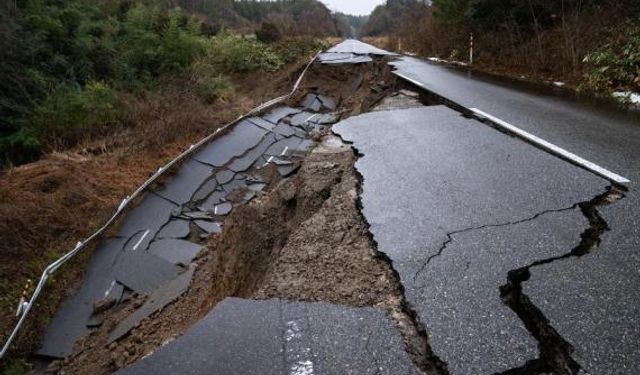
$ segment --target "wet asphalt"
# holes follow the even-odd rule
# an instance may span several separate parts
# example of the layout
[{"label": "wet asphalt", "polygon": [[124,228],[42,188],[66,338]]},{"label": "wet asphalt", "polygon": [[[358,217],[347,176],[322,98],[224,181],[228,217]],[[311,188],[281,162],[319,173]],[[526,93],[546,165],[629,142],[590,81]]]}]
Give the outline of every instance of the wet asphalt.
[{"label": "wet asphalt", "polygon": [[[610,182],[442,105],[363,114],[339,123],[332,129],[363,154],[356,166],[363,177],[362,205],[379,250],[388,255],[403,284],[407,301],[427,331],[431,348],[453,374],[493,374],[520,367],[538,361],[550,342],[531,333],[531,319],[519,316],[503,299],[513,271],[527,269],[531,276],[520,285],[537,314],[533,319],[567,343],[570,357],[588,374],[636,374],[640,368],[640,354],[635,347],[640,340],[640,288],[640,225],[636,212],[640,199],[635,193],[635,181],[640,181],[640,122],[636,116],[501,82],[479,77],[405,56],[393,64],[398,72],[448,100],[469,108],[476,107],[632,180],[625,198],[598,210],[610,230],[602,235],[600,246],[579,257],[569,255],[591,224],[578,206],[606,192]],[[393,374],[416,373],[394,324],[379,308],[346,308],[336,305],[227,299],[181,337],[121,373],[386,373]],[[264,153],[260,141],[268,129],[248,122],[229,135],[248,145],[230,148],[230,143],[217,142],[194,157],[166,187],[149,196],[125,221],[123,232],[102,247],[114,249],[93,260],[89,270],[99,276],[84,286],[75,301],[71,299],[45,345],[47,355],[64,356],[75,339],[86,332],[84,320],[92,314],[92,303],[106,291],[122,295],[122,288],[150,290],[161,280],[176,277],[175,264],[189,263],[190,258],[165,260],[161,272],[145,274],[125,270],[115,275],[120,288],[113,292],[114,274],[104,274],[103,263],[120,264],[113,255],[134,246],[146,250],[157,239],[185,237],[184,221],[199,218],[177,216],[176,208],[198,196],[198,187],[216,188],[205,181],[233,160],[235,173],[247,169],[243,159]],[[385,55],[383,51],[349,40],[328,52],[349,55],[348,63],[356,63],[366,55]],[[214,183],[234,183],[232,172],[229,179],[216,173]],[[276,126],[274,138],[265,141],[265,148],[282,137]],[[176,227],[166,225],[172,217]],[[134,258],[123,263],[135,265]]]},{"label": "wet asphalt", "polygon": [[276,300],[256,301],[228,298],[182,336],[148,357],[119,372],[123,375],[152,374],[284,374],[301,375],[324,374],[370,374],[407,375],[418,374],[403,347],[402,339],[391,321],[382,310],[373,308],[353,308],[321,303],[295,303]]},{"label": "wet asphalt", "polygon": [[[475,107],[630,179],[625,198],[598,210],[610,229],[603,235],[599,247],[586,256],[559,261],[533,268],[531,272],[531,279],[523,284],[524,291],[562,337],[574,347],[573,356],[585,372],[596,374],[634,374],[640,372],[640,351],[636,350],[640,338],[640,309],[637,304],[640,299],[640,217],[638,210],[640,199],[637,189],[640,178],[640,113],[590,101],[578,100],[553,89],[526,86],[426,62],[413,58],[405,57],[393,64],[399,73],[421,83],[431,91],[465,107]],[[544,175],[556,178],[558,184],[563,184],[563,177],[549,170]],[[524,186],[519,190],[526,192],[528,187]]]}]

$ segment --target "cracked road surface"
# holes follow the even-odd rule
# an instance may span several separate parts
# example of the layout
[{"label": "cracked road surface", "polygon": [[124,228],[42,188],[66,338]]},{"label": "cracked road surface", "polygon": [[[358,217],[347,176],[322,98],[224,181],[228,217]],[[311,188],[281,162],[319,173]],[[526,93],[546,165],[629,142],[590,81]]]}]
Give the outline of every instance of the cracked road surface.
[{"label": "cracked road surface", "polygon": [[293,303],[276,300],[257,301],[228,298],[182,336],[160,349],[152,355],[119,372],[123,375],[152,374],[156,373],[169,374],[282,374],[301,375],[324,374],[419,374],[403,348],[401,337],[389,318],[380,309],[368,308],[350,308],[324,303]]},{"label": "cracked road surface", "polygon": [[[182,335],[120,373],[226,373],[323,374],[327,373],[406,374],[425,372],[460,374],[637,374],[640,367],[638,311],[640,296],[638,199],[632,183],[627,190],[544,151],[440,103],[456,108],[479,108],[638,182],[640,178],[640,128],[636,119],[620,113],[603,112],[574,103],[467,77],[458,72],[410,58],[398,57],[395,74],[433,93],[420,95],[406,89],[377,96],[379,105],[371,112],[344,120],[331,129],[360,154],[356,167],[362,178],[359,197],[366,224],[377,248],[376,259],[391,273],[397,295],[387,300],[395,309],[372,303],[363,308],[321,303],[226,299]],[[189,287],[204,238],[224,230],[223,218],[237,205],[245,204],[264,191],[268,178],[257,172],[269,163],[283,181],[297,171],[295,165],[313,145],[313,136],[338,120],[335,100],[321,93],[306,95],[300,108],[279,107],[266,115],[245,120],[190,159],[164,186],[156,187],[125,219],[118,235],[101,245],[88,268],[88,278],[77,295],[66,303],[52,324],[40,354],[64,358],[77,338],[103,324],[98,302],[127,300],[134,291],[149,296],[135,311],[109,331],[109,344],[122,338],[141,322],[167,306]],[[321,66],[376,64],[388,53],[357,41],[348,41],[319,56]],[[389,87],[375,84],[378,91]]]},{"label": "cracked road surface", "polygon": [[396,72],[438,95],[468,108],[475,107],[628,178],[632,181],[624,199],[598,210],[610,229],[603,236],[597,250],[584,257],[568,259],[534,268],[531,272],[531,279],[523,284],[524,290],[562,337],[574,346],[574,357],[584,371],[594,374],[637,374],[640,370],[640,352],[636,349],[640,338],[640,308],[638,304],[640,297],[640,218],[636,210],[640,205],[640,197],[636,191],[640,175],[640,117],[637,111],[626,111],[560,96],[550,90],[530,87],[408,57],[403,57],[392,63]]},{"label": "cracked road surface", "polygon": [[[529,332],[536,323],[527,317],[523,320],[503,302],[501,287],[508,282],[509,273],[535,262],[566,255],[581,242],[581,234],[591,225],[577,204],[590,201],[607,191],[608,182],[547,153],[443,106],[369,113],[343,121],[332,128],[345,140],[351,142],[361,155],[356,167],[364,178],[362,195],[363,213],[370,225],[379,250],[389,256],[403,283],[407,299],[428,331],[432,349],[448,366],[449,372],[457,374],[480,374],[501,372],[535,363],[536,359],[556,355],[549,340]],[[553,280],[552,274],[540,281],[539,290],[545,291],[545,280]]]}]

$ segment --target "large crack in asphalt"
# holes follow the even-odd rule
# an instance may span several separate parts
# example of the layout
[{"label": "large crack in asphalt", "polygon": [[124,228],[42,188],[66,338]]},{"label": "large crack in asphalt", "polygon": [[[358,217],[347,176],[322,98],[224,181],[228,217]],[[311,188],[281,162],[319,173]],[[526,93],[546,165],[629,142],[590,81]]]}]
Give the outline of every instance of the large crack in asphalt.
[{"label": "large crack in asphalt", "polygon": [[[536,261],[524,267],[508,271],[507,282],[499,288],[502,300],[519,318],[538,343],[539,357],[529,361],[521,366],[504,371],[499,375],[546,374],[574,375],[581,373],[581,366],[572,356],[574,347],[556,331],[543,313],[522,290],[522,284],[530,279],[532,268],[567,259],[587,255],[600,245],[601,236],[610,229],[607,223],[599,213],[598,207],[608,205],[623,198],[627,188],[613,183],[605,192],[588,201],[577,203],[567,207],[542,211],[523,219],[516,221],[465,228],[447,232],[443,241],[435,254],[429,256],[412,278],[415,283],[419,276],[426,271],[432,260],[441,256],[455,239],[456,235],[489,228],[507,227],[535,220],[547,214],[564,212],[579,208],[590,225],[580,234],[580,242],[566,254]],[[465,118],[476,118],[471,110],[443,96],[405,80],[405,86],[418,90],[421,102],[425,105],[444,105],[458,112]],[[482,119],[475,119],[509,136],[514,135]],[[445,370],[447,363],[442,363]]]},{"label": "large crack in asphalt", "polygon": [[[407,300],[405,289],[398,272],[394,267],[392,259],[385,253],[379,250],[378,244],[371,230],[371,226],[363,212],[363,203],[362,198],[364,177],[358,169],[354,168],[357,181],[357,212],[366,228],[365,236],[369,239],[376,258],[386,264],[393,277],[392,281],[398,289],[400,299],[392,309],[389,314],[395,323],[403,338],[405,349],[416,366],[425,373],[442,375],[449,374],[446,363],[437,356],[429,344],[429,337],[425,326],[420,319],[417,312]],[[355,157],[356,162],[364,156],[355,146],[353,142],[345,141],[340,134],[333,132],[334,135],[341,139],[343,143],[350,145]]]},{"label": "large crack in asphalt", "polygon": [[515,225],[535,220],[547,214],[554,213],[558,213],[572,210],[579,207],[580,203],[578,203],[568,207],[557,209],[552,209],[539,212],[529,217],[515,221],[496,224],[488,224],[456,230],[446,233],[446,239],[442,243],[437,252],[430,256],[426,260],[414,275],[413,280],[415,283],[418,278],[426,269],[432,260],[441,256],[448,246],[448,245],[454,241],[454,236],[456,235],[489,228],[496,228]]},{"label": "large crack in asphalt", "polygon": [[624,194],[620,189],[610,186],[607,191],[591,200],[577,204],[583,214],[587,219],[590,225],[580,234],[580,243],[569,252],[559,256],[538,260],[526,266],[508,272],[506,283],[499,288],[502,301],[516,313],[532,336],[538,341],[539,357],[517,368],[508,370],[501,374],[539,374],[551,372],[555,374],[571,375],[580,373],[581,365],[571,356],[574,351],[574,347],[556,331],[540,309],[536,306],[522,290],[522,284],[531,278],[531,268],[575,257],[581,257],[590,253],[600,244],[601,236],[610,229],[607,223],[598,211],[598,207],[607,205],[624,198]]}]

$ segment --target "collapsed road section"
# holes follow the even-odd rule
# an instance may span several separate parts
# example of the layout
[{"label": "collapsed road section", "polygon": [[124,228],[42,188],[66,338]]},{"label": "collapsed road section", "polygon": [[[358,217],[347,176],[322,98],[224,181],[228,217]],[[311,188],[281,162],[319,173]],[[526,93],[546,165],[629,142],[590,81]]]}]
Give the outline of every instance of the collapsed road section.
[{"label": "collapsed road section", "polygon": [[[111,373],[147,358],[127,371],[163,370],[159,373],[185,372],[190,373],[233,373],[268,362],[272,373],[349,372],[363,373],[414,374],[430,366],[424,360],[429,347],[406,310],[396,275],[374,249],[358,208],[358,180],[353,168],[354,153],[328,130],[333,122],[368,111],[393,91],[394,79],[384,58],[373,54],[369,63],[325,64],[322,60],[312,67],[303,85],[303,94],[294,96],[288,103],[258,117],[245,119],[185,162],[172,177],[157,185],[121,223],[119,233],[96,250],[81,290],[65,304],[50,327],[40,355],[65,359],[48,364],[48,373]],[[181,358],[176,369],[162,365],[167,358]],[[222,340],[244,349],[241,354],[221,344]],[[246,354],[256,361],[247,364]],[[280,332],[275,342],[271,333]]]},{"label": "collapsed road section", "polygon": [[171,178],[156,186],[122,222],[118,234],[96,249],[81,290],[61,308],[48,333],[40,354],[65,360],[50,362],[47,372],[71,374],[226,373],[311,374],[317,373],[428,374],[552,373],[575,374],[582,369],[581,358],[574,356],[578,342],[568,341],[554,325],[537,305],[547,285],[557,276],[547,269],[590,256],[607,228],[597,209],[624,196],[601,178],[433,100],[433,96],[397,82],[388,64],[393,55],[356,41],[348,41],[319,56],[302,86],[303,92],[270,112],[242,121],[184,163]]}]

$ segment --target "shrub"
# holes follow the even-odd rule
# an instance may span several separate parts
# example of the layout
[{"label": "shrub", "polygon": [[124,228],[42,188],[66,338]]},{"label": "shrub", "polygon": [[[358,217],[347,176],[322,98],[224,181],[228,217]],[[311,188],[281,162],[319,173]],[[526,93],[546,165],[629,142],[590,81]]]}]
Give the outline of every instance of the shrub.
[{"label": "shrub", "polygon": [[205,54],[206,50],[206,39],[201,34],[200,25],[196,20],[191,18],[187,20],[185,26],[182,25],[184,18],[181,9],[177,8],[168,13],[168,19],[161,34],[161,48],[160,59],[161,71],[165,72],[176,71],[180,71],[188,67],[196,58]]},{"label": "shrub", "polygon": [[17,131],[11,133],[5,136],[0,136],[0,155],[1,159],[0,164],[7,164],[11,163],[20,164],[29,162],[36,159],[40,154],[41,146],[41,142],[38,136],[33,130],[26,127],[22,127]]},{"label": "shrub", "polygon": [[124,105],[120,100],[116,92],[103,82],[91,82],[82,88],[71,86],[61,86],[56,90],[41,104],[35,108],[31,126],[40,139],[54,140],[58,145],[68,146],[78,141],[85,135],[96,134],[110,125],[116,124],[122,121],[125,115]]},{"label": "shrub", "polygon": [[272,45],[273,49],[280,59],[286,63],[294,62],[301,56],[314,54],[329,47],[327,43],[315,38],[307,37],[289,37],[291,38],[286,38]]},{"label": "shrub", "polygon": [[208,104],[212,103],[217,99],[229,99],[235,92],[233,85],[229,79],[222,74],[218,72],[214,65],[207,59],[200,59],[193,64],[191,68],[191,78],[190,80],[193,85],[195,94],[204,102]]},{"label": "shrub", "polygon": [[579,88],[586,91],[609,92],[615,89],[640,91],[640,24],[636,23],[627,25],[621,34],[623,37],[611,43],[607,44],[600,49],[587,55],[583,61],[588,64],[590,68]]},{"label": "shrub", "polygon": [[282,37],[280,31],[276,25],[270,22],[263,22],[260,29],[256,30],[256,36],[258,40],[264,43],[273,43],[279,41]]},{"label": "shrub", "polygon": [[282,59],[267,46],[259,42],[248,40],[239,35],[233,34],[223,30],[218,36],[212,38],[209,48],[208,57],[222,72],[229,73],[255,71],[255,70],[274,71],[280,68],[283,64]]}]

